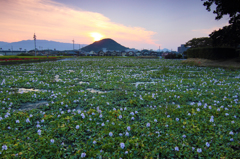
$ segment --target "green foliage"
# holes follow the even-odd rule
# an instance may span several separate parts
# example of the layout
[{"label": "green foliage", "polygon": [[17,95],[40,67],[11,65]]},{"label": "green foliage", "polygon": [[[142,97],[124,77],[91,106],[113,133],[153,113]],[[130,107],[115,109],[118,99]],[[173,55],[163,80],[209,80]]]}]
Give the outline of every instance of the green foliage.
[{"label": "green foliage", "polygon": [[206,48],[193,48],[189,49],[184,53],[186,53],[188,58],[201,58],[215,60],[219,59],[223,59],[234,58],[239,56],[239,54],[237,54],[234,48],[214,47],[216,48],[208,47]]},{"label": "green foliage", "polygon": [[193,39],[188,41],[185,45],[185,47],[197,48],[200,47],[211,47],[212,45],[212,39],[208,37],[203,37],[199,38],[193,38]]},{"label": "green foliage", "polygon": [[17,56],[34,56],[28,53],[22,53]]},{"label": "green foliage", "polygon": [[[239,102],[239,78],[240,70],[229,70],[217,68],[187,66],[180,64],[181,60],[149,59],[120,59],[115,60],[104,58],[78,58],[70,61],[66,61],[39,63],[25,64],[10,66],[2,66],[0,70],[0,128],[0,148],[1,158],[81,158],[86,154],[86,158],[216,158],[226,157],[239,158],[240,151],[239,146],[240,107]],[[40,102],[48,103],[34,107],[30,110],[23,110],[23,108],[30,108],[29,104],[36,104]],[[20,88],[30,90],[25,92],[19,92]],[[120,147],[121,142],[125,147]],[[203,150],[198,153],[198,149]]]},{"label": "green foliage", "polygon": [[165,56],[165,59],[181,59],[182,58],[182,54],[169,53],[169,54]]}]

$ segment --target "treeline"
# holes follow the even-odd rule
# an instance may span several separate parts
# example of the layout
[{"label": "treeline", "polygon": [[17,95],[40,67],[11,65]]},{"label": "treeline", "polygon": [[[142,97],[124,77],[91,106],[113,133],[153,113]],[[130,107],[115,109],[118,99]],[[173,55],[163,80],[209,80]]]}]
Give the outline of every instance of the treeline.
[{"label": "treeline", "polygon": [[214,3],[216,5],[216,9],[212,12],[218,15],[214,18],[219,21],[223,16],[224,15],[229,15],[229,25],[225,26],[222,28],[218,30],[214,30],[210,35],[209,33],[209,37],[193,38],[194,39],[188,41],[185,45],[187,47],[192,47],[183,53],[185,54],[183,55],[187,55],[188,58],[195,58],[218,59],[222,59],[239,57],[240,51],[240,1],[238,0],[227,1],[225,0],[206,0],[203,5],[206,6],[207,11],[211,11],[211,7]]}]

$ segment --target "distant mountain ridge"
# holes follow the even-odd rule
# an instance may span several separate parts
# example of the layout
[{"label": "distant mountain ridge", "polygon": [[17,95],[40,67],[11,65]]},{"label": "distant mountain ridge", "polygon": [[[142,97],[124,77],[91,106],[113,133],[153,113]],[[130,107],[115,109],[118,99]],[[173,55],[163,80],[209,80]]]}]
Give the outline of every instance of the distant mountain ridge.
[{"label": "distant mountain ridge", "polygon": [[[63,43],[54,41],[42,40],[36,40],[36,48],[40,50],[48,50],[46,49],[52,50],[56,49],[57,50],[73,50],[73,44],[71,43]],[[7,50],[11,49],[16,50],[20,50],[21,47],[23,51],[24,50],[26,49],[28,51],[34,49],[34,41],[32,40],[21,40],[23,41],[9,43],[5,42],[0,42],[0,48],[2,48],[2,50]],[[75,44],[74,47],[74,49],[79,49],[79,44]],[[80,44],[80,47],[83,47],[87,45],[88,44]]]},{"label": "distant mountain ridge", "polygon": [[[163,49],[160,49],[160,52],[170,52],[172,51],[166,48]],[[159,48],[158,50],[155,51],[159,52]]]},{"label": "distant mountain ridge", "polygon": [[0,49],[2,45],[3,46],[9,44],[9,43],[1,41],[0,42]]},{"label": "distant mountain ridge", "polygon": [[106,48],[108,50],[116,50],[123,51],[127,49],[128,49],[128,48],[121,45],[115,41],[111,39],[103,39],[99,41],[96,41],[93,43],[89,45],[82,48],[82,50],[89,52],[92,51],[97,52],[103,49],[104,48]]}]

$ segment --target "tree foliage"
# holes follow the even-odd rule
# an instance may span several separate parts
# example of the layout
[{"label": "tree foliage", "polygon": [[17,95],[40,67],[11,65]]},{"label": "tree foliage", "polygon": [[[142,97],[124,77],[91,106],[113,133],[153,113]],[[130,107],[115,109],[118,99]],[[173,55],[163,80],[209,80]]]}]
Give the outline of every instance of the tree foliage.
[{"label": "tree foliage", "polygon": [[199,38],[193,38],[193,39],[188,41],[185,45],[185,47],[189,47],[188,46],[192,48],[205,47],[211,47],[212,45],[212,39],[208,37],[203,37]]},{"label": "tree foliage", "polygon": [[221,19],[223,16],[224,15],[229,15],[230,17],[229,23],[232,24],[237,22],[240,21],[240,0],[206,0],[208,1],[203,0],[201,1],[205,1],[203,5],[206,6],[206,10],[211,11],[211,7],[213,3],[216,5],[216,9],[212,12],[215,14],[217,14],[218,15],[214,18],[217,20]]},{"label": "tree foliage", "polygon": [[239,22],[232,24],[228,26],[223,27],[223,28],[216,31],[216,30],[214,31],[209,35],[210,37],[213,41],[213,46],[227,46],[234,47],[236,48],[239,44],[240,46],[240,22]]}]

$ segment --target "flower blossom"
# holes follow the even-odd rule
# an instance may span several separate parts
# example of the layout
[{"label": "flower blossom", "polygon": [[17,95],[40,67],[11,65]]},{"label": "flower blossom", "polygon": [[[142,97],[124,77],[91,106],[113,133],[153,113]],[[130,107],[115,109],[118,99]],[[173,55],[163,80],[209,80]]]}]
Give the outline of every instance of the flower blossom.
[{"label": "flower blossom", "polygon": [[179,148],[177,147],[175,147],[175,151],[179,151]]},{"label": "flower blossom", "polygon": [[214,122],[214,116],[211,116],[210,121],[210,122]]},{"label": "flower blossom", "polygon": [[206,142],[206,146],[209,147],[210,147],[210,146],[209,142]]},{"label": "flower blossom", "polygon": [[197,150],[198,153],[201,153],[202,151],[201,147],[200,149],[199,147]]},{"label": "flower blossom", "polygon": [[3,145],[2,148],[2,150],[7,150],[7,146],[5,145]]},{"label": "flower blossom", "polygon": [[26,120],[27,123],[30,123],[30,121],[28,117]]},{"label": "flower blossom", "polygon": [[120,143],[120,146],[123,150],[125,146],[125,144],[124,143]]},{"label": "flower blossom", "polygon": [[53,143],[54,143],[54,139],[51,139],[50,142]]},{"label": "flower blossom", "polygon": [[113,135],[113,133],[111,132],[109,132],[109,136],[112,137]]},{"label": "flower blossom", "polygon": [[86,157],[86,153],[81,153],[81,158],[82,158]]},{"label": "flower blossom", "polygon": [[38,135],[41,135],[41,130],[40,129],[37,131]]},{"label": "flower blossom", "polygon": [[150,127],[150,123],[148,123],[147,122],[146,127]]}]

